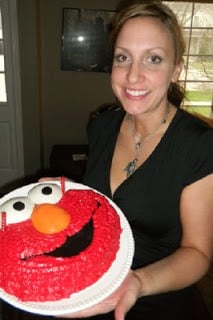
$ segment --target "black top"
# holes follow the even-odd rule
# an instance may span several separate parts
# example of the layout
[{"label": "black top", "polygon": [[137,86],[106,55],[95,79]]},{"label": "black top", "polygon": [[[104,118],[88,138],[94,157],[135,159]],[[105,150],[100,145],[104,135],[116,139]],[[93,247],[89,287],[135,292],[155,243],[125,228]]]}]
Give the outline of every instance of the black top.
[{"label": "black top", "polygon": [[[169,127],[158,145],[146,161],[127,179],[119,186],[112,197],[110,189],[110,168],[115,144],[122,120],[125,114],[122,109],[101,112],[90,124],[88,128],[89,144],[90,148],[87,169],[83,181],[86,184],[98,190],[113,200],[121,209],[126,216],[132,228],[135,242],[135,253],[132,268],[138,268],[163,258],[174,252],[180,245],[182,230],[180,222],[180,216],[179,205],[181,193],[184,187],[200,179],[213,172],[213,130],[200,120],[182,110],[178,109]],[[174,308],[168,299],[174,300],[174,305],[178,308],[177,299],[182,304],[181,297],[186,294],[187,290],[179,290],[179,292],[140,298],[137,304],[142,306],[140,318],[137,310],[138,319],[142,319],[146,308],[146,303],[154,303],[151,307],[156,314],[153,318],[158,315],[169,319],[168,303]],[[155,307],[162,299],[166,301],[166,314],[161,313]],[[152,319],[148,312],[145,319]],[[178,319],[186,319],[178,314]],[[135,314],[131,319],[137,320]],[[171,319],[176,319],[172,313]],[[183,311],[183,306],[178,305]]]}]

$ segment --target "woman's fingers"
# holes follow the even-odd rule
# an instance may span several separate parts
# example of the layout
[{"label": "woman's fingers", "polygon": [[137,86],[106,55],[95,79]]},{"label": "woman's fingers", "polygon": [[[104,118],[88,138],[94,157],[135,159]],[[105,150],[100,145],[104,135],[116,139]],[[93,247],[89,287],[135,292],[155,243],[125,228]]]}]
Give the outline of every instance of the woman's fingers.
[{"label": "woman's fingers", "polygon": [[61,177],[42,177],[40,178],[39,178],[38,182],[55,181],[60,181],[61,179]]}]

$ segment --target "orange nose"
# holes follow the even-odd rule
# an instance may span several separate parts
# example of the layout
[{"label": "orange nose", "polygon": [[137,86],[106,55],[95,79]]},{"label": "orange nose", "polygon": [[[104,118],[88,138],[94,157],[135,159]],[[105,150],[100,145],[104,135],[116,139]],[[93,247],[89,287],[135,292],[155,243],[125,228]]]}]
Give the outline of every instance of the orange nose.
[{"label": "orange nose", "polygon": [[43,204],[36,205],[32,213],[31,217],[32,223],[36,230],[42,233],[47,234],[52,234],[57,233],[63,230],[69,225],[70,221],[70,215],[65,209],[55,206],[57,205],[51,204],[45,204],[47,203]]}]

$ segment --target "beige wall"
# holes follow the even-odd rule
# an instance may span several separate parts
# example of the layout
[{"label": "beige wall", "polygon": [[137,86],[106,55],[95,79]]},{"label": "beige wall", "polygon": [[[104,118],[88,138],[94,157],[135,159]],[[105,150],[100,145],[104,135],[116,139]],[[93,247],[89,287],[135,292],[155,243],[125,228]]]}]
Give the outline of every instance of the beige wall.
[{"label": "beige wall", "polygon": [[17,0],[19,36],[20,50],[21,87],[22,91],[21,99],[22,98],[23,133],[25,174],[28,175],[32,174],[40,168],[40,152],[39,119],[38,105],[39,105],[38,77],[37,66],[37,48],[35,27],[36,15],[34,0]]},{"label": "beige wall", "polygon": [[[62,7],[95,9],[106,10],[115,10],[117,0],[71,0],[18,0],[20,36],[23,104],[24,139],[25,157],[25,164],[26,174],[31,174],[40,167],[40,144],[41,146],[41,158],[47,168],[50,152],[53,144],[59,143],[63,144],[70,143],[86,143],[86,125],[88,118],[89,112],[104,102],[108,102],[113,100],[113,96],[111,91],[109,74],[105,73],[62,71],[60,67],[60,59],[62,20]],[[41,119],[42,131],[39,131],[39,122]]]}]

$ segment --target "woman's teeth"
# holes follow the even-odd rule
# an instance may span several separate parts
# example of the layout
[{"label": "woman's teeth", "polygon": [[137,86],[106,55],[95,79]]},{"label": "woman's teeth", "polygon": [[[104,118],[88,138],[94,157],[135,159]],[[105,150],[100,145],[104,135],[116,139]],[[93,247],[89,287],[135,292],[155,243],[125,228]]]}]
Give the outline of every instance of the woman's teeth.
[{"label": "woman's teeth", "polygon": [[133,90],[127,89],[126,92],[130,95],[135,96],[135,97],[144,95],[148,93],[148,90]]}]

